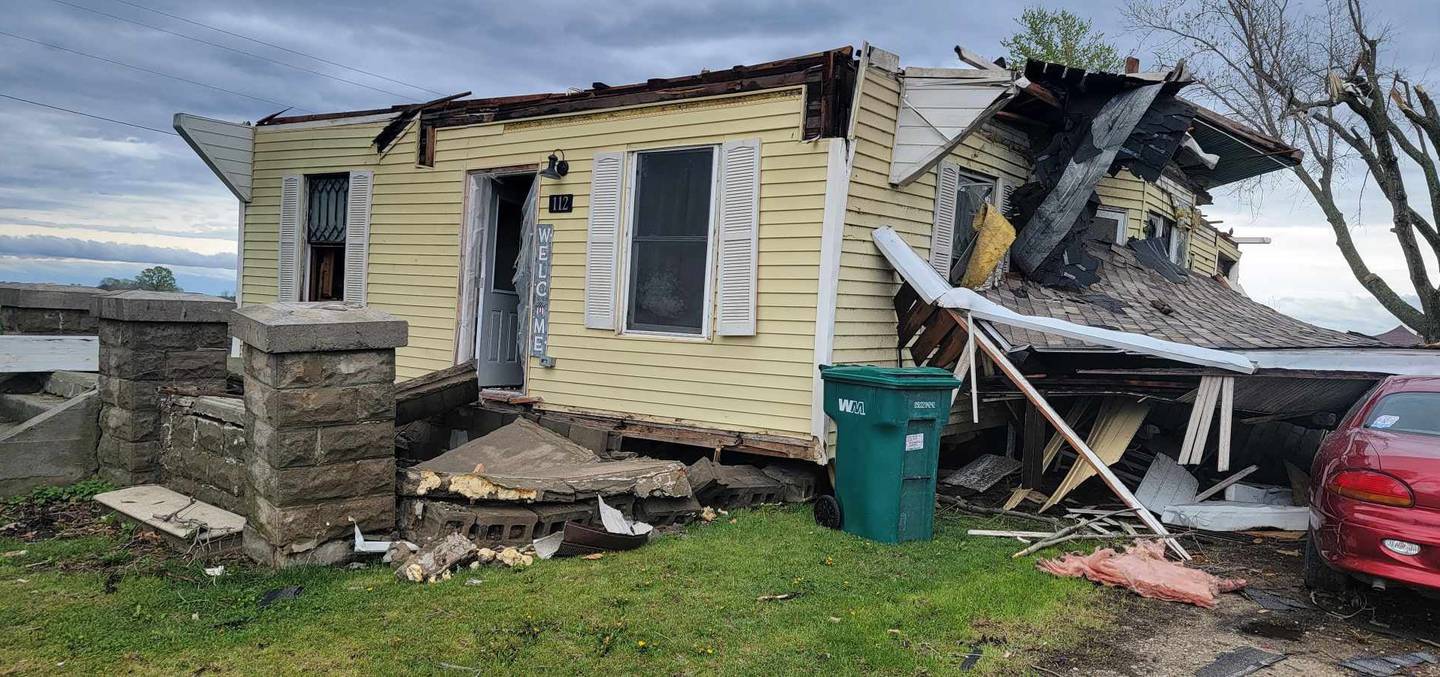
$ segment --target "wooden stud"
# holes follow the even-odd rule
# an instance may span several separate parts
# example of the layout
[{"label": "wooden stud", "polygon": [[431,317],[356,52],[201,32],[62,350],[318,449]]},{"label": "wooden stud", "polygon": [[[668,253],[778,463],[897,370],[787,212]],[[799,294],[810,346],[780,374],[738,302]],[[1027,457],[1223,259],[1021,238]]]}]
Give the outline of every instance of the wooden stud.
[{"label": "wooden stud", "polygon": [[931,354],[957,326],[947,313],[936,313],[931,320],[912,345],[911,350],[912,359],[916,365],[924,365]]},{"label": "wooden stud", "polygon": [[1221,377],[1220,417],[1219,430],[1217,470],[1221,472],[1229,471],[1231,459],[1231,445],[1234,391],[1234,377]]}]

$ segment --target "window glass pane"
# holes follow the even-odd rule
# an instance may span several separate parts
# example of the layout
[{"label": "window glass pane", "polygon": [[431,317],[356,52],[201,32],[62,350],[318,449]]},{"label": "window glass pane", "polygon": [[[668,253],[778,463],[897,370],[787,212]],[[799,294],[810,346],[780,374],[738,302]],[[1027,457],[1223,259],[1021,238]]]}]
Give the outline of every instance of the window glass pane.
[{"label": "window glass pane", "polygon": [[1384,397],[1370,413],[1366,420],[1365,427],[1373,429],[1395,432],[1440,436],[1440,393],[1395,393]]},{"label": "window glass pane", "polygon": [[713,166],[711,148],[689,150],[640,153],[638,161],[635,195],[635,223],[633,232],[637,237],[676,236],[707,237],[710,218],[710,194]]},{"label": "window glass pane", "polygon": [[634,215],[631,240],[627,329],[698,334],[702,330],[705,307],[706,264],[712,208],[713,149],[706,149],[641,153],[637,157]]},{"label": "window glass pane", "polygon": [[348,174],[308,175],[305,181],[307,189],[306,222],[307,232],[307,242],[314,244],[341,244],[345,243],[348,194]]},{"label": "window glass pane", "polygon": [[1091,221],[1087,234],[1089,239],[1104,242],[1117,242],[1117,236],[1121,222],[1121,215],[1114,212],[1099,210]]},{"label": "window glass pane", "polygon": [[704,292],[706,273],[706,246],[704,242],[637,242],[633,250],[632,282],[628,328],[649,331],[700,333],[703,324]]}]

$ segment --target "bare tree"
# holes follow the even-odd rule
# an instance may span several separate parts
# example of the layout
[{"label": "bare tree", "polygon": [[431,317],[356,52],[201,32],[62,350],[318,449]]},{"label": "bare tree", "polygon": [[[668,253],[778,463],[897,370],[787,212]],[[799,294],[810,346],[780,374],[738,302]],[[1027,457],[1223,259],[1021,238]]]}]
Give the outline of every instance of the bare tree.
[{"label": "bare tree", "polygon": [[[1199,85],[1225,113],[1305,151],[1305,161],[1291,169],[1322,210],[1335,235],[1337,246],[1357,280],[1383,307],[1430,342],[1440,341],[1440,292],[1430,278],[1424,251],[1440,257],[1440,179],[1432,146],[1440,148],[1440,113],[1427,91],[1381,60],[1388,34],[1369,25],[1360,0],[1328,0],[1315,13],[1282,0],[1130,0],[1125,12],[1132,26],[1162,37],[1161,53],[1166,60],[1184,58],[1199,78]],[[1421,307],[1412,306],[1388,283],[1373,271],[1357,250],[1339,200],[1350,196],[1335,191],[1372,180],[1390,205],[1393,232]],[[1419,167],[1431,205],[1428,218],[1412,206],[1405,179],[1406,167]],[[1358,169],[1366,171],[1359,181],[1346,174]]]}]

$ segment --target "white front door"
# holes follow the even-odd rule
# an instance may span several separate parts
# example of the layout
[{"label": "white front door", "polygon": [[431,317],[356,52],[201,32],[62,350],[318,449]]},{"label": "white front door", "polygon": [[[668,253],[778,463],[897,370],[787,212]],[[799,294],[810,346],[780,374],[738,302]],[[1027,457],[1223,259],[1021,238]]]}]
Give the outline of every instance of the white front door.
[{"label": "white front door", "polygon": [[519,339],[518,298],[513,279],[520,246],[523,221],[523,197],[517,197],[517,192],[494,185],[487,195],[489,206],[481,234],[481,274],[476,323],[475,354],[480,387],[519,387],[523,385],[523,359]]}]

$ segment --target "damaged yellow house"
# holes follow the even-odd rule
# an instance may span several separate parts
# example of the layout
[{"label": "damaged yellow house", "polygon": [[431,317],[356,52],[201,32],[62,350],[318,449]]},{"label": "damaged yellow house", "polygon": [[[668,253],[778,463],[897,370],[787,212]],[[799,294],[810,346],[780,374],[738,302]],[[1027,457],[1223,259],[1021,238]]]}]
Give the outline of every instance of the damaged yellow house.
[{"label": "damaged yellow house", "polygon": [[[365,111],[269,118],[243,125],[178,114],[174,126],[241,201],[239,302],[342,301],[367,304],[409,321],[410,341],[397,352],[399,377],[415,377],[474,359],[482,387],[518,391],[535,410],[579,418],[639,436],[779,456],[824,460],[827,422],[820,404],[819,364],[907,362],[896,340],[896,277],[869,237],[879,226],[892,226],[939,270],[950,271],[980,202],[1014,215],[1065,102],[1064,92],[987,64],[966,68],[906,68],[888,51],[846,48],[779,61],[616,87],[597,82],[586,91],[483,99],[456,97]],[[1232,276],[1241,255],[1233,240],[1206,223],[1197,210],[1208,189],[1297,162],[1295,151],[1201,109],[1187,118],[1183,148],[1160,160],[1159,179],[1144,180],[1127,169],[1099,181],[1090,229],[1121,245],[1133,237],[1163,243],[1166,257],[1200,276]]]}]

